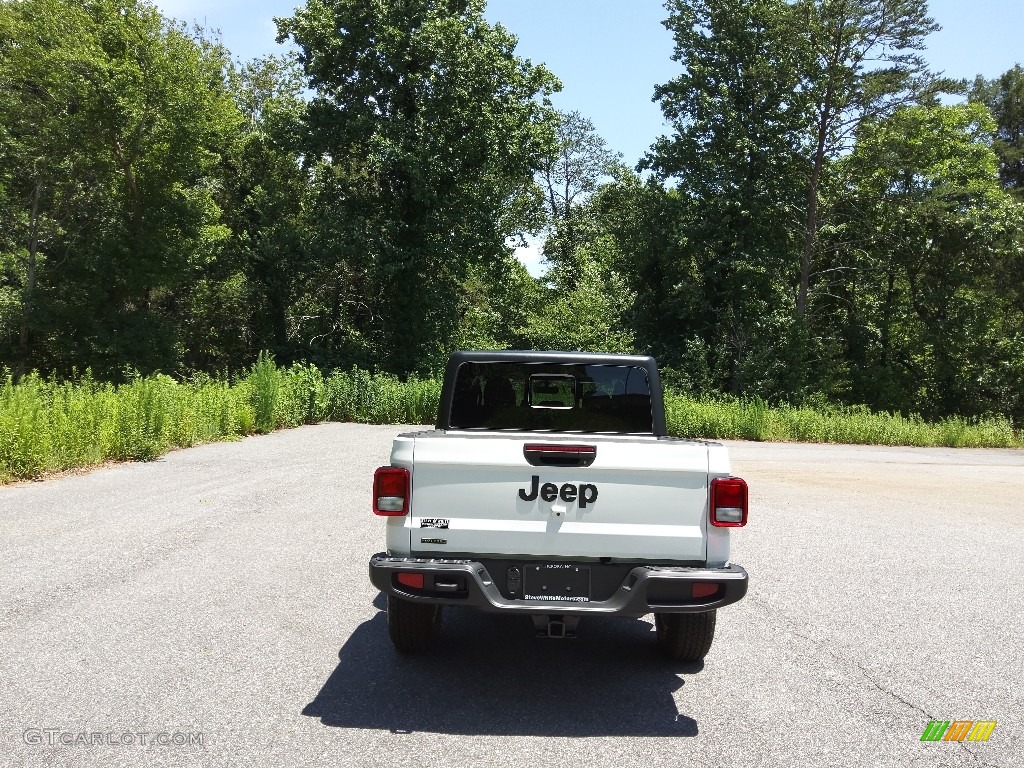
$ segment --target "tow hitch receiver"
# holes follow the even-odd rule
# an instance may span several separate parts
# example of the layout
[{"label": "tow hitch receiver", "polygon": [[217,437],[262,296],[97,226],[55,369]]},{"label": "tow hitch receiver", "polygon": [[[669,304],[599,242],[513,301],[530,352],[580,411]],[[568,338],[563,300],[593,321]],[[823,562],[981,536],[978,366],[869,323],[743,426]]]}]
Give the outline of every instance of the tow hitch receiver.
[{"label": "tow hitch receiver", "polygon": [[531,615],[537,636],[557,639],[576,638],[576,632],[580,616],[563,616]]}]

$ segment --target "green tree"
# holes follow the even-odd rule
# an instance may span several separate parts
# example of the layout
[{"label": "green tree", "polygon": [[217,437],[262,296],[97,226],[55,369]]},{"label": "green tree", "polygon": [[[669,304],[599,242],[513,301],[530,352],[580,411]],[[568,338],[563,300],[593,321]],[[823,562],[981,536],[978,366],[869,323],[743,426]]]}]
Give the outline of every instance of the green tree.
[{"label": "green tree", "polygon": [[1000,175],[1003,185],[1024,199],[1024,69],[1018,64],[996,79],[986,80],[980,76],[976,79],[970,94],[971,100],[986,105],[995,119],[997,128],[994,146],[1000,165]]},{"label": "green tree", "polygon": [[847,226],[829,234],[835,248],[849,251],[842,289],[834,298],[833,313],[847,316],[846,336],[857,396],[879,406],[935,416],[1021,413],[1024,385],[1024,317],[999,275],[1008,260],[1020,261],[1024,208],[1001,189],[991,143],[995,125],[984,106],[977,105],[904,107],[887,117],[862,123],[854,153],[841,161],[853,187],[842,212]]},{"label": "green tree", "polygon": [[529,318],[524,333],[530,348],[598,352],[633,352],[633,337],[631,332],[623,326],[620,319],[630,298],[623,280],[614,274],[608,276],[593,258],[584,258],[580,263],[575,286],[572,290],[550,289],[543,294]]},{"label": "green tree", "polygon": [[593,237],[593,222],[588,220],[595,210],[586,204],[602,181],[608,179],[621,165],[621,154],[609,150],[589,119],[575,112],[559,113],[556,144],[552,154],[545,158],[537,177],[545,200],[546,235],[543,252],[550,270],[549,277],[565,290],[574,290],[586,266],[578,262],[589,238]]},{"label": "green tree", "polygon": [[[849,379],[840,344],[824,308],[839,276],[833,255],[820,256],[819,232],[842,225],[833,219],[832,210],[846,192],[836,161],[851,150],[859,126],[866,120],[880,120],[907,104],[931,102],[939,91],[957,90],[957,84],[930,75],[920,54],[925,36],[938,28],[927,15],[923,0],[670,0],[667,24],[675,39],[675,56],[684,72],[654,91],[674,133],[657,141],[642,165],[679,186],[684,247],[679,256],[702,298],[702,308],[671,330],[692,349],[707,349],[710,365],[700,370],[722,371],[721,358],[729,361],[723,385],[730,391],[798,399],[815,391],[838,397],[848,391]],[[823,310],[818,311],[810,300],[820,294]]]},{"label": "green tree", "polygon": [[298,148],[306,104],[302,97],[302,74],[293,57],[267,56],[247,63],[231,71],[232,94],[245,120],[223,159],[221,199],[224,223],[232,231],[217,262],[206,273],[192,294],[187,362],[189,368],[234,367],[248,365],[260,350],[271,350],[279,362],[287,363],[308,351],[294,335],[292,306],[306,290],[313,265],[306,213],[312,186],[311,173],[304,165]]},{"label": "green tree", "polygon": [[14,280],[21,285],[23,321],[13,351],[16,367],[36,366],[59,371],[88,366],[105,375],[116,375],[127,366],[171,369],[180,361],[179,311],[187,283],[212,259],[225,236],[215,198],[215,174],[226,140],[239,121],[225,82],[226,56],[217,45],[164,19],[150,3],[127,0],[98,0],[88,3],[65,0],[26,0],[0,3],[0,121],[4,125],[0,161],[12,189],[7,216],[17,229]]},{"label": "green tree", "polygon": [[626,305],[622,310],[623,324],[634,337],[634,348],[654,354],[665,368],[673,371],[673,382],[694,393],[720,389],[728,384],[731,356],[720,340],[718,320],[708,309],[707,289],[696,250],[687,239],[690,232],[690,202],[678,189],[667,187],[653,176],[643,180],[634,172],[617,173],[614,182],[603,186],[594,200],[604,230],[615,243],[611,251],[615,272],[625,284]]},{"label": "green tree", "polygon": [[548,269],[537,286],[527,321],[522,331],[523,347],[591,351],[632,351],[633,335],[624,325],[623,311],[631,304],[631,295],[623,277],[616,271],[617,243],[608,231],[600,207],[594,203],[603,183],[626,172],[619,153],[611,152],[590,121],[578,112],[558,113],[556,140],[551,153],[545,157],[536,178],[544,199],[543,256]]},{"label": "green tree", "polygon": [[86,22],[80,8],[63,8],[59,2],[0,3],[0,161],[4,182],[4,278],[7,310],[3,356],[20,376],[31,363],[39,301],[39,273],[51,252],[50,243],[66,231],[70,216],[80,208],[97,208],[102,191],[99,181],[105,174],[101,164],[95,163],[82,134],[90,132],[82,107],[86,84],[76,74],[75,61],[89,56],[80,32]]},{"label": "green tree", "polygon": [[471,267],[469,278],[463,283],[459,307],[459,331],[454,347],[465,349],[493,349],[530,348],[534,343],[528,335],[531,319],[543,302],[545,290],[538,280],[532,277],[521,263],[511,255],[504,260],[484,266]]},{"label": "green tree", "polygon": [[[809,115],[802,91],[802,50],[792,7],[783,0],[672,0],[666,24],[675,39],[674,59],[681,63],[683,72],[654,91],[674,133],[657,141],[641,165],[679,186],[670,198],[679,230],[668,242],[677,244],[669,259],[658,247],[656,260],[644,256],[646,279],[638,283],[638,302],[661,306],[662,323],[650,331],[663,337],[657,346],[668,347],[668,361],[689,357],[695,370],[712,371],[716,386],[732,392],[778,393],[788,387],[785,361],[791,338],[793,256],[798,246],[806,163],[804,150]],[[658,271],[668,286],[654,288]],[[643,196],[655,201],[659,193],[645,189]]]},{"label": "green tree", "polygon": [[334,273],[342,282],[364,286],[359,295],[365,306],[351,316],[376,358],[372,362],[399,373],[436,366],[457,335],[461,292],[474,265],[484,267],[508,259],[508,238],[524,228],[525,215],[536,202],[533,176],[553,141],[554,114],[546,99],[560,84],[547,70],[515,56],[516,39],[501,26],[484,21],[482,0],[312,0],[292,17],[278,20],[280,40],[293,40],[314,96],[309,107],[308,130],[302,149],[307,159],[325,164],[321,204],[325,241],[330,241],[337,259]]},{"label": "green tree", "polygon": [[927,0],[796,0],[791,18],[801,32],[795,37],[802,75],[800,89],[811,107],[809,131],[804,140],[811,150],[796,308],[797,318],[804,318],[808,310],[809,292],[815,269],[818,231],[829,215],[822,205],[822,190],[827,187],[831,162],[849,149],[862,120],[883,118],[902,106],[933,98],[938,92],[958,90],[957,83],[932,76],[921,53],[928,35],[941,29],[927,14]]}]

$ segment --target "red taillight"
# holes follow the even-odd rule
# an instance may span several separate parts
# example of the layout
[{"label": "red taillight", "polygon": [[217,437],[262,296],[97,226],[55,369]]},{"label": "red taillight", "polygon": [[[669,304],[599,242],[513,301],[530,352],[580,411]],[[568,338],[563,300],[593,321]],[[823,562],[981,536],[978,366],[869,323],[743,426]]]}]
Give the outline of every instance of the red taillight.
[{"label": "red taillight", "polygon": [[748,492],[747,485],[744,480],[734,477],[713,479],[711,483],[710,504],[710,521],[713,526],[720,527],[741,527],[746,525],[748,512]]},{"label": "red taillight", "polygon": [[373,510],[375,514],[382,516],[401,516],[407,514],[409,506],[409,496],[410,476],[407,469],[392,467],[381,467],[376,470],[374,475],[373,498]]},{"label": "red taillight", "polygon": [[396,579],[399,584],[416,589],[423,589],[424,585],[424,575],[420,573],[401,572],[396,575]]},{"label": "red taillight", "polygon": [[695,599],[705,598],[717,594],[719,587],[717,583],[703,582],[695,582],[692,586],[692,597]]}]

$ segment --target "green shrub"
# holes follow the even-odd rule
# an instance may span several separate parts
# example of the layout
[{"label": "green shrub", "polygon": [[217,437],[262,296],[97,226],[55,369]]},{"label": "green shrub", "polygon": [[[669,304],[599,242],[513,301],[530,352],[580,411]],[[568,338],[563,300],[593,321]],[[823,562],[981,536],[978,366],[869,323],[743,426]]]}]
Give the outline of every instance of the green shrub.
[{"label": "green shrub", "polygon": [[812,407],[782,405],[771,407],[759,399],[749,400],[722,397],[695,399],[675,393],[666,393],[666,415],[668,432],[675,436],[715,439],[733,439],[916,446],[981,447],[1024,447],[1024,439],[1006,418],[998,417],[976,420],[951,417],[935,423],[928,423],[916,415],[906,416],[884,412],[873,412],[865,406],[839,406],[817,403]]},{"label": "green shrub", "polygon": [[260,353],[257,363],[253,367],[248,377],[249,391],[254,412],[255,430],[259,433],[268,433],[281,426],[281,416],[280,407],[282,374],[268,353]]},{"label": "green shrub", "polygon": [[[110,460],[151,460],[170,449],[328,420],[381,424],[430,424],[436,421],[441,381],[412,377],[405,381],[391,375],[354,368],[325,375],[313,365],[299,363],[280,369],[269,354],[261,354],[249,373],[235,381],[198,374],[183,383],[164,375],[134,377],[120,387],[94,381],[89,372],[70,381],[52,382],[31,373],[16,384],[10,375],[3,375],[0,391],[0,482],[37,477],[48,472],[91,466]],[[974,421],[953,417],[930,425],[918,416],[873,412],[864,406],[839,407],[820,400],[804,406],[771,406],[763,401],[720,397],[692,398],[668,391],[665,402],[668,431],[673,435],[698,438],[966,447],[1024,447],[1024,440],[1007,419],[996,417]]]}]

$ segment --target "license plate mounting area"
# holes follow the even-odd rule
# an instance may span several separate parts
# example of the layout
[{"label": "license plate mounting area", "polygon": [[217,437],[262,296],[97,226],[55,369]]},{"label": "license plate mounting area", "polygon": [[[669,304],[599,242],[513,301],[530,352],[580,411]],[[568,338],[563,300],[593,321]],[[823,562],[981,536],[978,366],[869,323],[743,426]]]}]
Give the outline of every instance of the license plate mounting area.
[{"label": "license plate mounting area", "polygon": [[541,564],[526,564],[523,569],[524,579],[524,599],[531,601],[544,601],[570,603],[589,602],[591,592],[590,567],[576,563],[545,563]]}]

